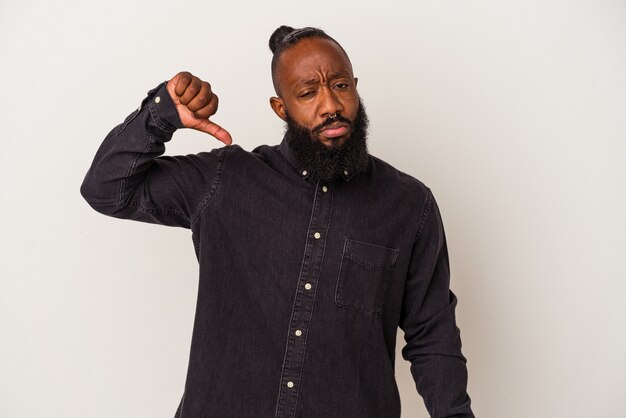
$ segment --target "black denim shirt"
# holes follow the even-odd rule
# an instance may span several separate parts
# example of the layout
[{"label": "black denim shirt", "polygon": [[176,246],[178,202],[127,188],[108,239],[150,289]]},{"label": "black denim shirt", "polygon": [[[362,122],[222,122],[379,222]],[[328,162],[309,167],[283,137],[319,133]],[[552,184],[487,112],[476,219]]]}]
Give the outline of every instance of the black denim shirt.
[{"label": "black denim shirt", "polygon": [[473,417],[466,389],[467,371],[454,314],[457,299],[450,290],[448,256],[440,213],[430,190],[419,181],[371,155],[366,172],[347,173],[335,182],[322,182],[308,176],[307,167],[296,163],[285,141],[275,146],[261,145],[249,153],[236,144],[185,156],[163,156],[165,144],[182,125],[164,84],[150,91],[138,109],[111,131],[100,146],[81,187],[81,194],[96,211],[115,217],[191,229],[200,272],[198,294],[186,382],[176,417],[187,418],[215,417],[392,418],[400,417],[400,398],[394,374],[397,327],[403,329],[406,342],[401,355],[409,361],[416,385],[432,417]]}]

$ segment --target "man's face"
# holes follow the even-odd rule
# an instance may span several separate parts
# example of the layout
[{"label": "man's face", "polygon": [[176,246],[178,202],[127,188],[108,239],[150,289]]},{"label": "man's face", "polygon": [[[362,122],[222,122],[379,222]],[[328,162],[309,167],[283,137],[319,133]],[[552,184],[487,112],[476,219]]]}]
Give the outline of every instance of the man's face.
[{"label": "man's face", "polygon": [[[357,79],[353,76],[351,64],[339,46],[329,40],[317,38],[311,38],[303,40],[283,53],[280,58],[276,71],[277,86],[280,97],[273,97],[270,101],[273,109],[279,117],[285,121],[289,118],[298,125],[311,131],[312,139],[331,149],[341,148],[352,133],[352,123],[354,123],[359,109],[359,99],[356,89]],[[328,119],[332,115],[338,115],[337,120]]]}]

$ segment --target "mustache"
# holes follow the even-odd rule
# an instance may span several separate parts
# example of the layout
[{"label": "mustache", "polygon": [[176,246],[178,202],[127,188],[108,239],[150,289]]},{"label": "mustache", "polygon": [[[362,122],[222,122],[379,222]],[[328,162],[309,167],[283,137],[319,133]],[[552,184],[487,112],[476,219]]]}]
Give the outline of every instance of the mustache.
[{"label": "mustache", "polygon": [[313,134],[319,134],[323,128],[324,128],[336,122],[343,122],[347,124],[352,128],[353,128],[353,122],[339,114],[336,114],[336,117],[331,119],[332,118],[327,118],[324,122],[317,126],[312,129],[311,130]]}]

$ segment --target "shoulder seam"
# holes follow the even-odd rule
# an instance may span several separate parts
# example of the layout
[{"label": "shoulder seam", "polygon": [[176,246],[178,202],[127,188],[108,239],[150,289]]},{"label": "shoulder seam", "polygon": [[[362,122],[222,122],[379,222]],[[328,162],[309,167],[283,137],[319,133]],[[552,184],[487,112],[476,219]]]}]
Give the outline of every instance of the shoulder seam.
[{"label": "shoulder seam", "polygon": [[421,235],[422,232],[426,223],[426,221],[430,214],[432,209],[432,195],[431,191],[427,186],[427,195],[422,212],[418,229],[415,236],[414,241],[417,241]]}]

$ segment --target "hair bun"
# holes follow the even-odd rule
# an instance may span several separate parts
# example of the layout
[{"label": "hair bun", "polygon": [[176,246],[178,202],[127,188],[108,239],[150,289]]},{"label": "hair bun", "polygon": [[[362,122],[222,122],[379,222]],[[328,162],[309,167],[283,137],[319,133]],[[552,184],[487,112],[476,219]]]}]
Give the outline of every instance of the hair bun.
[{"label": "hair bun", "polygon": [[289,26],[282,25],[274,31],[270,37],[269,42],[269,47],[273,54],[274,54],[280,45],[283,40],[287,35],[295,30],[295,29]]}]

